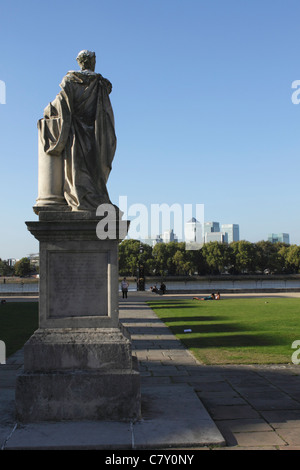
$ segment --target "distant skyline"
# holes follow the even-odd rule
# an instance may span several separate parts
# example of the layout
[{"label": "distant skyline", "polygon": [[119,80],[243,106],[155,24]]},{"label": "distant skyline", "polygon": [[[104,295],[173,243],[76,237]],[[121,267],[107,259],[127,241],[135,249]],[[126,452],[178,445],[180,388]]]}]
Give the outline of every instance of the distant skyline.
[{"label": "distant skyline", "polygon": [[43,116],[43,110],[60,90],[59,84],[68,70],[79,69],[75,59],[80,50],[88,49],[96,51],[96,70],[112,82],[111,102],[114,109],[117,139],[117,149],[108,183],[109,196],[115,205],[121,196],[127,196],[129,205],[142,204],[149,208],[151,204],[203,204],[205,208],[205,221],[240,224],[240,238],[253,242],[267,239],[269,233],[289,233],[291,243],[300,245],[299,194],[300,154],[300,60],[298,56],[300,0],[252,0],[247,2],[239,0],[84,0],[42,2],[14,0],[1,2],[0,132],[1,182],[0,188],[1,208],[0,259],[19,258],[38,251],[38,242],[27,230],[25,221],[38,220],[32,209],[37,197],[38,174],[37,135],[37,120]]}]

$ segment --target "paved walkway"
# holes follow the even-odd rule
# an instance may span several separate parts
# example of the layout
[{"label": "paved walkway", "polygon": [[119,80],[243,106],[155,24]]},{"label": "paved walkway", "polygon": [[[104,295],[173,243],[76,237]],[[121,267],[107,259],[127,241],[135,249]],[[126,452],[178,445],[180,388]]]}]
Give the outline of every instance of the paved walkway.
[{"label": "paved walkway", "polygon": [[[204,406],[223,437],[226,445],[222,447],[208,445],[199,449],[204,450],[212,449],[225,450],[300,450],[300,366],[295,365],[237,366],[207,366],[199,363],[172,334],[164,324],[144,302],[149,298],[153,299],[153,295],[142,293],[130,293],[127,300],[120,299],[120,318],[132,335],[133,353],[137,356],[140,366],[142,389],[146,391],[153,386],[157,390],[167,385],[176,388],[181,385],[180,390],[194,391],[195,395]],[[16,433],[13,414],[14,388],[15,375],[22,367],[23,361],[22,350],[7,360],[6,366],[0,366],[0,442],[5,449]],[[178,395],[178,403],[184,403],[185,395]],[[144,413],[147,418],[147,403],[143,402]],[[11,426],[11,435],[7,435],[8,426]],[[176,404],[172,413],[176,414]],[[300,294],[292,294],[298,298]]]}]

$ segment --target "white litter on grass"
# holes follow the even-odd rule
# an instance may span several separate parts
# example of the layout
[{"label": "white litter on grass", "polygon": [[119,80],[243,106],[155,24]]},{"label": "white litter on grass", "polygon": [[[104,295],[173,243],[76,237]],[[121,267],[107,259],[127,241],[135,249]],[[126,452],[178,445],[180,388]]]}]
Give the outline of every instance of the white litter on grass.
[{"label": "white litter on grass", "polygon": [[187,333],[192,332],[192,330],[190,329],[185,329],[184,332]]}]

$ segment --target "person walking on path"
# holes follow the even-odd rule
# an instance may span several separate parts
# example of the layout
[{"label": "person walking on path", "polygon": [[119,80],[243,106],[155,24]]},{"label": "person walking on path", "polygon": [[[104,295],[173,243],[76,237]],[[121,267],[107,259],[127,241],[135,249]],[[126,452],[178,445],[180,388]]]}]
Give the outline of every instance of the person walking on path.
[{"label": "person walking on path", "polygon": [[125,276],[121,283],[122,295],[123,299],[128,297],[127,296],[127,295],[129,284],[126,279]]}]

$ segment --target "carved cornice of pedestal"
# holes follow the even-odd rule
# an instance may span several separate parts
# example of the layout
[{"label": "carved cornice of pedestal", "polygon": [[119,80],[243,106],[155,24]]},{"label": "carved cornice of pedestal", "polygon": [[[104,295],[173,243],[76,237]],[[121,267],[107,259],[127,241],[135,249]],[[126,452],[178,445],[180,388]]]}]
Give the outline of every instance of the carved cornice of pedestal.
[{"label": "carved cornice of pedestal", "polygon": [[[25,222],[28,229],[37,240],[42,241],[53,241],[74,240],[83,241],[87,240],[91,241],[104,240],[121,242],[127,235],[129,228],[130,221],[115,217],[96,217],[94,213],[85,211],[77,212],[68,212],[46,211],[39,214],[39,221],[29,221]],[[107,227],[103,232],[103,225]]]}]

